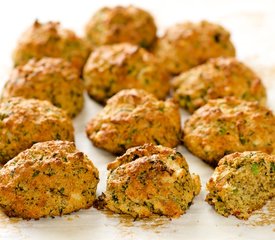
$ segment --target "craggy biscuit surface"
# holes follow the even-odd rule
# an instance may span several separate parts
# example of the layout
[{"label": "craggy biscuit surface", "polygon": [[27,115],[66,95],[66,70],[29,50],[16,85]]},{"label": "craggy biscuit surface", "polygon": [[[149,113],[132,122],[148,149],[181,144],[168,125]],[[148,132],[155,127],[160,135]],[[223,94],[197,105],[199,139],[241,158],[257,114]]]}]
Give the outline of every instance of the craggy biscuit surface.
[{"label": "craggy biscuit surface", "polygon": [[178,74],[203,63],[209,59],[222,56],[227,57],[235,56],[235,49],[231,41],[229,32],[219,25],[205,21],[197,23],[188,22],[180,24],[177,24],[167,29],[166,33],[156,43],[154,47],[154,53],[161,61],[164,67],[166,67],[172,74]]},{"label": "craggy biscuit surface", "polygon": [[89,54],[89,48],[86,42],[80,38],[73,32],[69,30],[62,28],[58,22],[53,22],[41,23],[36,20],[31,27],[26,30],[20,37],[18,41],[17,45],[13,53],[13,60],[15,65],[21,65],[26,63],[29,59],[34,58],[39,59],[43,57],[48,57],[63,58],[70,62],[80,73],[85,62]]},{"label": "craggy biscuit surface", "polygon": [[227,58],[221,57],[219,58],[211,59],[206,63],[184,72],[172,80],[172,84],[174,89],[174,98],[179,102],[180,106],[186,109],[190,112],[193,112],[200,107],[207,103],[208,99],[213,99],[222,98],[228,96],[234,96],[241,99],[249,101],[258,101],[260,104],[265,105],[266,97],[266,91],[259,77],[248,67],[234,58]]},{"label": "craggy biscuit surface", "polygon": [[178,217],[184,213],[192,203],[194,197],[200,193],[200,178],[196,175],[190,176],[188,165],[184,157],[173,149],[161,146],[156,146],[152,144],[145,144],[145,145],[128,149],[126,153],[108,165],[108,169],[111,170],[108,177],[106,193],[103,196],[105,207],[114,212],[128,214],[134,217],[142,218],[146,217],[150,217],[154,215],[162,215],[170,217]]},{"label": "craggy biscuit surface", "polygon": [[98,175],[98,171],[90,160],[81,152],[76,149],[74,143],[65,141],[49,141],[47,142],[37,143],[30,148],[22,152],[6,164],[0,171],[0,205],[6,214],[11,217],[21,217],[25,219],[37,219],[48,216],[56,216],[70,213],[83,208],[88,208],[92,206],[95,196],[97,185],[99,180]]},{"label": "craggy biscuit surface", "polygon": [[86,38],[93,48],[94,47],[102,45],[118,43],[127,42],[141,46],[146,48],[150,46],[156,37],[156,26],[153,17],[146,11],[136,7],[132,6],[124,7],[119,6],[111,8],[107,7],[102,8],[95,13],[90,20],[86,26]]},{"label": "craggy biscuit surface", "polygon": [[233,152],[254,151],[262,151],[271,154],[275,154],[275,118],[271,110],[259,105],[257,102],[250,102],[234,98],[227,98],[223,99],[210,100],[207,104],[197,110],[185,123],[183,131],[183,140],[186,147],[195,155],[212,165],[216,166],[218,162],[223,156]]},{"label": "craggy biscuit surface", "polygon": [[86,130],[88,138],[92,141],[94,145],[116,154],[124,153],[128,148],[146,143],[153,143],[157,145],[163,145],[169,147],[174,147],[178,145],[180,133],[180,114],[178,105],[169,100],[165,101],[158,101],[153,95],[148,93],[143,90],[130,89],[121,91],[107,101],[107,104],[102,111],[91,120],[87,125]]},{"label": "craggy biscuit surface", "polygon": [[275,196],[275,156],[260,152],[247,152],[239,153],[237,152],[226,156],[222,159],[220,161],[212,176],[206,185],[209,192],[205,199],[209,204],[214,205],[215,210],[220,214],[225,216],[234,215],[238,218],[247,220],[253,211],[260,208],[265,204],[267,200]]},{"label": "craggy biscuit surface", "polygon": [[16,156],[20,152],[32,146],[34,143],[51,140],[63,140],[74,141],[74,128],[71,120],[64,111],[54,106],[47,101],[32,99],[26,99],[17,97],[19,98],[8,98],[1,101],[0,104],[0,163],[4,163]]},{"label": "craggy biscuit surface", "polygon": [[68,62],[62,59],[45,57],[38,61],[33,59],[30,60],[24,65],[16,67],[12,72],[4,88],[2,97],[17,97],[32,98],[49,101],[54,105],[61,108],[67,112],[70,117],[75,117],[82,109],[84,100],[83,97],[83,91],[84,89],[83,82],[79,77],[77,70]]},{"label": "craggy biscuit surface", "polygon": [[84,68],[83,75],[86,88],[89,95],[97,101],[105,103],[107,99],[114,95],[116,93],[123,89],[137,88],[142,89],[154,94],[157,98],[164,99],[168,93],[170,88],[169,77],[168,73],[161,66],[155,57],[144,49],[128,43],[120,43],[122,44],[117,44],[99,47],[93,51]]}]

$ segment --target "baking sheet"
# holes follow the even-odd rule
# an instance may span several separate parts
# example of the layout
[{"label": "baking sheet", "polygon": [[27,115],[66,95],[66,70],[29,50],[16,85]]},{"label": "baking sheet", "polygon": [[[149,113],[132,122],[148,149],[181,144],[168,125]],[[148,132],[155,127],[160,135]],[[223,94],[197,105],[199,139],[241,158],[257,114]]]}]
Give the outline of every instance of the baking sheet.
[{"label": "baking sheet", "polygon": [[[0,1],[0,27],[1,31],[0,46],[0,90],[3,85],[11,67],[10,56],[19,35],[36,17],[42,21],[55,20],[60,20],[65,27],[71,28],[82,34],[83,27],[93,12],[102,6],[108,5],[127,4],[131,3],[149,10],[155,16],[161,32],[168,26],[177,22],[188,20],[196,21],[205,19],[222,24],[231,31],[233,41],[237,48],[238,57],[256,70],[262,78],[267,88],[268,96],[268,105],[275,112],[275,4],[271,1],[239,1],[228,0],[222,1],[217,0],[205,1],[178,1],[174,0],[164,1],[143,0],[139,1],[86,1],[82,0],[74,1],[11,1]],[[10,219],[0,212],[0,239],[152,239],[217,239],[221,240],[254,239],[268,240],[275,239],[275,225],[274,200],[269,202],[263,210],[257,212],[247,221],[242,221],[232,217],[226,218],[217,214],[204,200],[206,194],[205,185],[212,173],[213,169],[191,154],[182,145],[178,149],[188,161],[191,171],[200,175],[202,182],[202,191],[196,198],[187,213],[177,219],[168,219],[163,217],[150,220],[134,221],[130,218],[99,211],[95,209],[82,210],[67,216],[27,221],[16,219]],[[98,186],[98,194],[105,190],[106,179],[106,164],[115,159],[112,155],[102,150],[95,148],[88,140],[85,133],[85,124],[103,107],[85,96],[85,106],[82,112],[74,121],[76,133],[76,146],[90,157],[100,171],[100,182]],[[182,110],[182,122],[189,116]]]}]

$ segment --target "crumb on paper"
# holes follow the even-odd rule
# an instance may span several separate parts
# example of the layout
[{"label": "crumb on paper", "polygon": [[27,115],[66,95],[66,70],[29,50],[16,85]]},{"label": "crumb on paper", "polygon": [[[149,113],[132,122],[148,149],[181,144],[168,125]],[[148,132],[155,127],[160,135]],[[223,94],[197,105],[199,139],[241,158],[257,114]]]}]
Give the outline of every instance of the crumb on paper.
[{"label": "crumb on paper", "polygon": [[[275,199],[270,199],[272,200],[268,201],[264,208],[258,210],[253,213],[251,217],[248,221],[246,225],[255,226],[260,226],[275,225]],[[273,230],[274,231],[275,231],[274,227]]]}]

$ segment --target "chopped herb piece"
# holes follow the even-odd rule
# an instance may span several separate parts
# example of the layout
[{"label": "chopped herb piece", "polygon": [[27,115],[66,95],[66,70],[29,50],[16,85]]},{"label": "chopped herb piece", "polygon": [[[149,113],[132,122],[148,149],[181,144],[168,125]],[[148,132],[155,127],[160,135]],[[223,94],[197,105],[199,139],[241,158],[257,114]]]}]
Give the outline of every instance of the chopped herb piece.
[{"label": "chopped herb piece", "polygon": [[227,133],[227,129],[223,126],[220,126],[219,131],[220,136],[221,135],[225,135]]},{"label": "chopped herb piece", "polygon": [[251,170],[254,175],[258,175],[259,173],[259,167],[258,163],[253,163],[251,166]]},{"label": "chopped herb piece", "polygon": [[112,200],[116,203],[118,203],[118,198],[113,192],[112,196]]},{"label": "chopped herb piece", "polygon": [[162,106],[158,108],[159,111],[163,113],[164,111],[164,106]]},{"label": "chopped herb piece", "polygon": [[239,139],[242,145],[246,144],[247,141],[246,140],[243,136],[239,136]]},{"label": "chopped herb piece", "polygon": [[275,163],[272,162],[271,165],[271,173],[275,172]]},{"label": "chopped herb piece", "polygon": [[35,177],[39,175],[40,171],[39,170],[35,170],[32,176],[33,177]]}]

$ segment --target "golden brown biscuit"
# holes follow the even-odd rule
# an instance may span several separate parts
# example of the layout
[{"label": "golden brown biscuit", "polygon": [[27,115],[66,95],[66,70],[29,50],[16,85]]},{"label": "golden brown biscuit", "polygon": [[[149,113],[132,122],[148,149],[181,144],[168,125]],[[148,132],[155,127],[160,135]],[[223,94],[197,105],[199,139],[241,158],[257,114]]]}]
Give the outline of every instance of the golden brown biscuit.
[{"label": "golden brown biscuit", "polygon": [[17,98],[10,98],[2,100],[0,103],[0,163],[5,163],[22,151],[32,146],[34,143],[51,140],[63,140],[74,141],[74,130],[72,122],[64,111],[54,106],[47,101],[19,98]]},{"label": "golden brown biscuit", "polygon": [[99,179],[98,176],[98,171],[88,157],[76,149],[74,143],[63,141],[49,141],[47,142],[37,143],[30,148],[22,152],[6,164],[0,171],[0,205],[6,214],[11,217],[21,217],[25,219],[37,219],[48,216],[57,216],[73,212],[83,208],[87,208],[91,207],[95,198],[96,190]]},{"label": "golden brown biscuit", "polygon": [[70,30],[63,29],[58,22],[53,22],[41,23],[36,20],[31,27],[26,30],[20,37],[15,50],[13,54],[13,60],[15,65],[21,65],[26,63],[29,59],[34,58],[39,59],[43,57],[48,57],[63,58],[68,61],[81,72],[82,69],[89,54],[89,49],[87,43]]},{"label": "golden brown biscuit", "polygon": [[107,101],[107,104],[102,111],[87,124],[86,130],[88,138],[92,141],[94,145],[116,154],[124,153],[128,148],[146,143],[153,143],[157,145],[163,145],[169,147],[175,147],[179,142],[181,130],[180,127],[180,114],[178,105],[169,100],[165,101],[158,101],[153,95],[148,93],[143,90],[130,89],[121,91]]},{"label": "golden brown biscuit", "polygon": [[207,184],[207,188],[209,192],[205,199],[209,204],[214,205],[215,210],[220,214],[225,216],[234,215],[238,218],[247,220],[253,211],[260,208],[265,204],[267,200],[275,196],[275,156],[260,152],[244,152],[242,153],[234,153],[226,156],[220,160],[218,166]]},{"label": "golden brown biscuit", "polygon": [[161,61],[164,67],[166,67],[172,74],[178,74],[194,67],[207,61],[208,59],[222,56],[226,57],[235,56],[235,49],[230,40],[230,36],[229,32],[219,25],[205,21],[197,23],[188,22],[174,25],[167,30],[163,37],[158,40],[154,48],[154,53]]},{"label": "golden brown biscuit", "polygon": [[91,46],[94,47],[102,45],[118,43],[127,42],[141,46],[146,48],[150,46],[156,37],[156,31],[157,29],[153,17],[146,11],[136,7],[132,6],[124,7],[123,6],[111,7],[113,8],[106,7],[99,9],[91,18],[86,26],[86,37]]},{"label": "golden brown biscuit", "polygon": [[190,112],[193,112],[200,107],[207,103],[208,99],[213,99],[222,98],[228,96],[232,96],[249,101],[258,101],[260,104],[265,105],[266,97],[266,91],[259,77],[248,67],[234,58],[227,58],[222,57],[218,58],[212,59],[206,63],[184,72],[172,80],[172,84],[174,88],[174,98],[179,102],[180,106],[186,109]]},{"label": "golden brown biscuit", "polygon": [[191,176],[189,170],[186,160],[180,153],[170,148],[160,146],[156,146],[152,144],[145,144],[145,145],[128,149],[126,153],[107,166],[110,171],[107,182],[107,188],[105,194],[99,198],[102,201],[106,208],[114,212],[128,214],[136,218],[150,217],[154,215],[162,215],[170,217],[178,217],[184,213],[192,203],[194,197],[200,193],[200,181],[199,176],[195,175]]},{"label": "golden brown biscuit", "polygon": [[252,151],[262,151],[271,154],[275,154],[275,117],[271,111],[255,102],[250,102],[234,98],[226,98],[222,99],[210,100],[207,104],[197,110],[185,123],[183,131],[183,140],[186,147],[194,154],[211,165],[216,166],[218,162],[224,155],[235,152]]},{"label": "golden brown biscuit", "polygon": [[94,50],[94,51],[89,58],[84,68],[83,74],[86,87],[89,95],[96,100],[104,103],[109,98],[121,90],[124,89],[134,88],[143,89],[153,94],[160,99],[164,99],[168,93],[170,86],[168,73],[163,69],[155,57],[144,49],[132,44],[122,43],[123,44],[118,44],[100,47]]},{"label": "golden brown biscuit", "polygon": [[3,90],[2,97],[17,97],[32,98],[49,101],[54,105],[61,108],[67,112],[70,117],[75,117],[82,109],[84,100],[83,95],[84,86],[82,81],[79,77],[77,70],[68,62],[62,59],[45,57],[40,60],[31,59],[24,65],[16,67],[12,72]]}]

